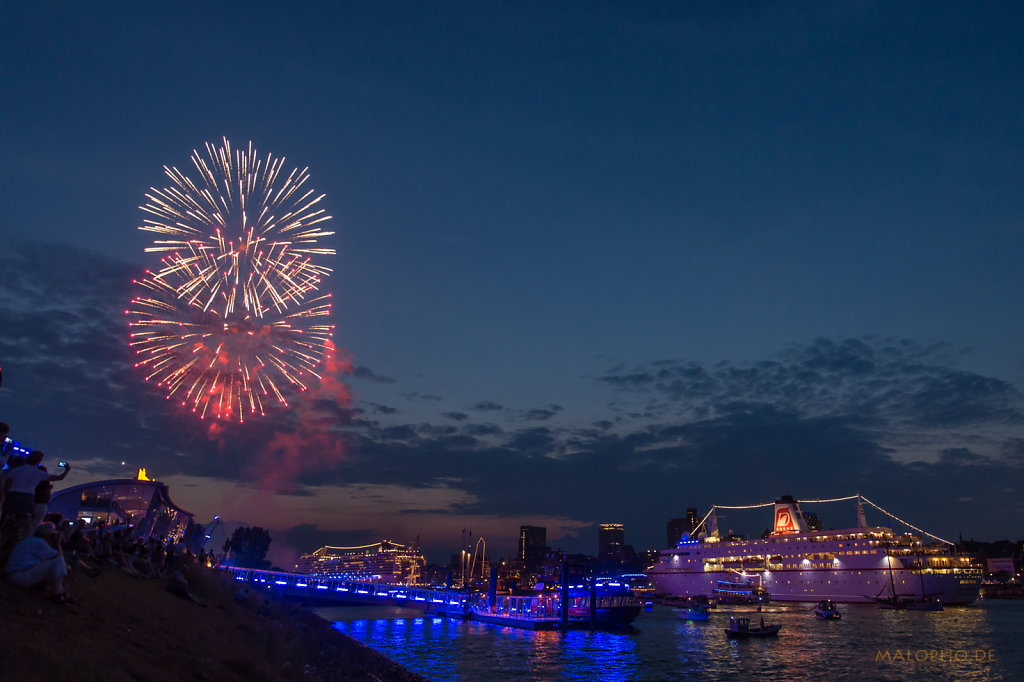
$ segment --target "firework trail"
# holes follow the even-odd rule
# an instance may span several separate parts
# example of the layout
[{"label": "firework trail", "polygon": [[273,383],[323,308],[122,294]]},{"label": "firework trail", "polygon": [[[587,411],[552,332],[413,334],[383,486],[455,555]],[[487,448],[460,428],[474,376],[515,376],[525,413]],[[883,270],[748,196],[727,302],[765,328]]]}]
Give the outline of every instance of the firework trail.
[{"label": "firework trail", "polygon": [[250,141],[248,149],[233,150],[226,137],[220,147],[206,142],[204,156],[194,149],[191,160],[198,174],[198,181],[173,167],[163,167],[172,184],[164,189],[151,188],[141,209],[147,215],[139,229],[161,236],[145,252],[161,253],[161,266],[133,283],[138,293],[129,305],[130,344],[146,377],[167,391],[167,396],[202,416],[243,421],[246,415],[264,415],[267,402],[276,400],[285,406],[289,387],[304,391],[331,350],[330,295],[317,292],[330,269],[312,262],[314,256],[334,254],[335,250],[317,247],[317,239],[334,234],[322,228],[331,217],[317,204],[324,198],[308,186],[308,169],[283,172],[284,158],[258,158]]}]

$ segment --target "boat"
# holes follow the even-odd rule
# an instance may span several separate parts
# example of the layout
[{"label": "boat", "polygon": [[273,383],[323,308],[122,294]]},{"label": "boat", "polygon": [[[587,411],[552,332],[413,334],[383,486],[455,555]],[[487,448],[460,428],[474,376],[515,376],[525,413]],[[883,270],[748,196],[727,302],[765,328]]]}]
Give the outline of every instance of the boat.
[{"label": "boat", "polygon": [[942,611],[943,607],[940,599],[935,598],[935,594],[925,592],[924,574],[920,571],[921,596],[919,597],[912,593],[906,594],[897,594],[891,564],[891,558],[886,556],[890,577],[889,596],[883,597],[876,597],[876,604],[883,609],[900,609],[926,611]]},{"label": "boat", "polygon": [[687,607],[691,601],[689,597],[672,595],[668,595],[660,600],[660,603],[665,606],[680,607]]},{"label": "boat", "polygon": [[746,604],[765,603],[770,601],[770,595],[766,589],[752,580],[748,580],[744,582],[736,582],[719,580],[712,591],[712,595],[717,603],[728,604]]},{"label": "boat", "polygon": [[916,599],[908,601],[904,607],[908,610],[931,611],[942,611],[944,608],[941,602],[937,600],[926,597],[919,600]]},{"label": "boat", "polygon": [[760,626],[750,626],[750,618],[740,617],[731,617],[729,627],[724,630],[728,638],[736,638],[769,637],[778,635],[782,625],[765,625],[762,618]]},{"label": "boat", "polygon": [[879,609],[905,609],[907,605],[908,601],[905,597],[893,597],[880,597],[876,598],[876,603]]},{"label": "boat", "polygon": [[814,612],[817,619],[824,620],[837,620],[842,618],[841,614],[838,610],[834,602],[830,600],[823,600],[815,607]]},{"label": "boat", "polygon": [[324,546],[313,552],[301,555],[294,568],[296,573],[319,577],[337,578],[409,585],[418,584],[426,563],[425,559],[417,544],[404,545],[388,540],[384,540],[371,544],[352,547]]},{"label": "boat", "polygon": [[[592,589],[582,586],[571,587],[569,591],[568,613],[570,620],[577,619],[592,622],[595,627],[610,629],[619,629],[628,628],[633,620],[641,613],[643,606],[627,585],[617,582],[601,582]],[[591,607],[591,596],[595,597],[593,609]]]},{"label": "boat", "polygon": [[[888,526],[868,524],[864,509],[867,504],[903,523],[860,494],[831,500],[806,500],[802,503],[856,501],[856,526],[834,530],[811,530],[801,508],[801,502],[788,495],[771,502],[743,507],[713,506],[694,531],[682,537],[675,547],[661,550],[657,562],[645,571],[660,598],[703,596],[729,599],[750,599],[752,595],[770,595],[771,601],[802,601],[816,603],[820,601],[874,603],[880,597],[898,598],[900,594],[914,594],[925,579],[931,596],[947,605],[974,603],[980,591],[982,568],[975,559],[955,553],[952,544],[909,525],[914,532],[898,533]],[[719,535],[716,509],[743,508],[774,507],[774,524],[764,537],[746,539],[733,536],[723,537]],[[735,589],[739,594],[724,592]]]},{"label": "boat", "polygon": [[681,620],[698,621],[708,621],[710,616],[710,610],[708,606],[694,604],[694,605],[680,609],[678,616]]}]

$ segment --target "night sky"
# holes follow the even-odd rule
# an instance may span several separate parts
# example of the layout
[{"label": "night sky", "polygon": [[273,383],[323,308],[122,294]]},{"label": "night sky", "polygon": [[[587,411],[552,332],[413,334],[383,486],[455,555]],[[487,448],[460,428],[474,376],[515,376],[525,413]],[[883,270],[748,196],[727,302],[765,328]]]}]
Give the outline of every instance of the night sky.
[{"label": "night sky", "polygon": [[[6,7],[0,29],[0,152],[4,210],[0,215],[0,417],[23,443],[74,463],[67,484],[132,475],[141,466],[170,485],[172,498],[206,522],[214,514],[271,528],[278,559],[327,544],[420,539],[430,559],[445,560],[471,532],[497,554],[512,553],[520,524],[545,525],[550,545],[594,554],[598,522],[621,522],[637,550],[663,546],[666,521],[691,507],[861,494],[944,538],[1022,536],[1024,477],[1024,192],[1024,12],[1014,3],[412,3],[195,4],[23,3]],[[328,263],[341,368],[285,409],[242,425],[201,422],[162,397],[133,369],[125,313],[133,279],[155,264],[139,208],[149,187],[165,187],[164,164],[186,169],[193,149],[225,137],[308,168],[333,218]],[[722,527],[760,534],[768,515],[731,513]],[[849,527],[854,509],[818,508],[826,527]]]}]

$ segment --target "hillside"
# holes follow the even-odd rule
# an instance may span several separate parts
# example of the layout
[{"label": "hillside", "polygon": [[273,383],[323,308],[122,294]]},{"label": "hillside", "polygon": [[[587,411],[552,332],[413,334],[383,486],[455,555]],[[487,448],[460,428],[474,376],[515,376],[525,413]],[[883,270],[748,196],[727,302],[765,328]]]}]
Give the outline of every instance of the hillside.
[{"label": "hillside", "polygon": [[353,680],[410,681],[423,679],[333,629],[328,623],[296,606],[250,597],[244,604],[234,601],[235,585],[223,574],[206,570],[193,584],[192,592],[208,604],[204,607],[168,592],[164,581],[133,578],[112,567],[94,579],[76,574],[68,584],[76,602],[64,607],[50,602],[39,592],[23,590],[0,579],[0,625],[5,645],[0,651],[0,678],[7,682],[34,682],[41,680],[88,682],[109,682],[206,680],[210,682],[290,680],[318,681]]}]

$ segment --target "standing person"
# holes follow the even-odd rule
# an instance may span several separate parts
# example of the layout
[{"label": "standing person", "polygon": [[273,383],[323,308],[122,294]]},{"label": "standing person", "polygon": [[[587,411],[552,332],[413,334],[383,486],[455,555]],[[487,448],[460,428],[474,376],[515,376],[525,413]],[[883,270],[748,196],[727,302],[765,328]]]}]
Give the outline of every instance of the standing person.
[{"label": "standing person", "polygon": [[[45,455],[42,451],[32,451],[25,464],[8,470],[4,483],[6,495],[3,510],[5,531],[12,523],[17,524],[16,542],[28,536],[28,530],[35,508],[35,488],[43,481],[49,482],[63,480],[70,471],[70,466],[64,463],[64,471],[58,475],[52,475],[38,467]],[[5,536],[4,541],[9,542],[10,538]]]},{"label": "standing person", "polygon": [[13,443],[9,438],[10,428],[8,424],[0,422],[0,459],[3,459],[0,463],[0,469],[6,464]]},{"label": "standing person", "polygon": [[[34,491],[34,502],[33,515],[28,534],[31,535],[39,524],[45,519],[48,509],[48,504],[52,496],[53,487],[50,477],[39,482]],[[34,451],[30,456],[27,463],[33,465],[33,455],[38,454],[38,460],[35,464],[42,472],[47,472],[47,468],[41,464],[43,453],[39,451]]]},{"label": "standing person", "polygon": [[[8,459],[12,444],[9,438],[10,427],[7,423],[0,422],[0,470],[6,473]],[[5,494],[2,475],[0,475],[0,519],[2,519],[2,507]]]}]

